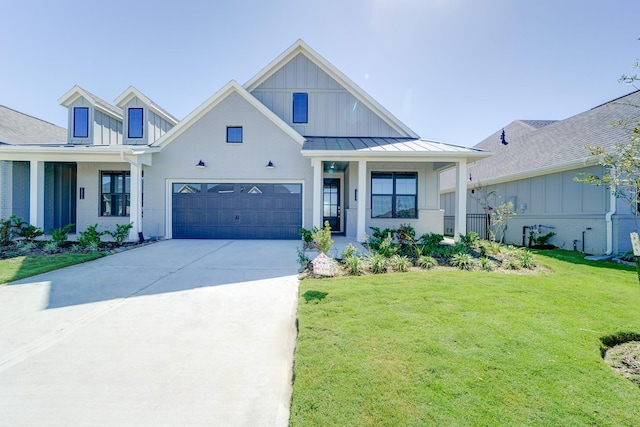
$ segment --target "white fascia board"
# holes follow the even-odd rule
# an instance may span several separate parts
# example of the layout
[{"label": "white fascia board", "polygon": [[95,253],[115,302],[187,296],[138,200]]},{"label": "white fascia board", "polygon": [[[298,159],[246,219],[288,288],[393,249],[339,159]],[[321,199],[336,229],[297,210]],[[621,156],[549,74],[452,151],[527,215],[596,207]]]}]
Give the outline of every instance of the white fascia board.
[{"label": "white fascia board", "polygon": [[121,162],[121,153],[142,156],[152,154],[160,150],[157,148],[124,145],[116,146],[72,145],[61,146],[50,147],[44,146],[16,146],[0,147],[0,159],[5,160],[26,161],[30,160],[49,161],[90,161]]},{"label": "white fascia board", "polygon": [[149,98],[133,86],[130,86],[114,100],[115,105],[121,108],[128,103],[131,99],[136,98],[140,99],[149,109],[170,123],[174,126],[179,122],[177,118],[174,117],[167,112],[162,109],[155,103]]},{"label": "white fascia board", "polygon": [[61,97],[58,99],[58,103],[64,107],[68,107],[79,98],[82,97],[89,101],[94,108],[120,121],[124,120],[123,119],[122,114],[117,114],[113,111],[109,109],[104,107],[101,103],[96,102],[94,97],[79,86],[75,85]]},{"label": "white fascia board", "polygon": [[334,79],[357,98],[361,102],[370,109],[375,112],[390,126],[399,133],[416,139],[420,137],[369,95],[353,81],[300,39],[292,45],[251,79],[242,86],[250,93],[275,73],[298,54],[302,53],[317,66]]},{"label": "white fascia board", "polygon": [[446,162],[450,161],[455,162],[466,159],[467,163],[475,161],[482,158],[488,157],[491,153],[485,152],[480,153],[474,152],[415,152],[411,153],[406,151],[373,151],[347,150],[343,151],[337,150],[303,150],[301,156],[311,158],[320,158],[324,159],[331,158],[339,159],[343,158],[382,161],[388,160],[396,162],[399,161],[423,161]]},{"label": "white fascia board", "polygon": [[163,148],[174,140],[191,126],[191,125],[217,106],[228,96],[232,93],[237,93],[299,144],[301,145],[307,140],[287,124],[241,86],[233,79],[193,111],[183,120],[154,143],[151,145],[158,147]]}]

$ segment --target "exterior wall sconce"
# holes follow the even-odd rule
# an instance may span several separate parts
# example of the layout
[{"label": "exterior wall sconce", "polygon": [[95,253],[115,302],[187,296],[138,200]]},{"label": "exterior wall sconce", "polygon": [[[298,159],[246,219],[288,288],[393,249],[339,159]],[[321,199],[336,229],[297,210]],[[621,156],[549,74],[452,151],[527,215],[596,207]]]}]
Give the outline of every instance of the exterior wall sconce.
[{"label": "exterior wall sconce", "polygon": [[205,164],[201,159],[196,166],[198,168],[202,169],[206,168],[206,165]]},{"label": "exterior wall sconce", "polygon": [[271,169],[275,168],[275,166],[271,160],[270,159],[266,166],[267,169]]}]

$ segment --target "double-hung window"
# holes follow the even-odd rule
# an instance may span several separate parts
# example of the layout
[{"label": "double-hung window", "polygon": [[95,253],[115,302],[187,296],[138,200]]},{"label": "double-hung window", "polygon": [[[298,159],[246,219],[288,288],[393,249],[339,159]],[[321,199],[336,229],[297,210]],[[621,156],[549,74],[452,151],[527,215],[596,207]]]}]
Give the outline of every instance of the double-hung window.
[{"label": "double-hung window", "polygon": [[89,128],[89,114],[88,107],[73,107],[73,138],[88,138],[89,134],[88,132]]},{"label": "double-hung window", "polygon": [[101,197],[100,216],[129,216],[130,212],[130,172],[126,171],[103,171],[101,174]]},{"label": "double-hung window", "polygon": [[373,172],[371,182],[371,214],[372,218],[417,218],[417,173],[413,172],[408,173],[404,172]]},{"label": "double-hung window", "polygon": [[293,93],[293,123],[308,123],[308,93]]},{"label": "double-hung window", "polygon": [[128,108],[128,138],[143,138],[143,108]]}]

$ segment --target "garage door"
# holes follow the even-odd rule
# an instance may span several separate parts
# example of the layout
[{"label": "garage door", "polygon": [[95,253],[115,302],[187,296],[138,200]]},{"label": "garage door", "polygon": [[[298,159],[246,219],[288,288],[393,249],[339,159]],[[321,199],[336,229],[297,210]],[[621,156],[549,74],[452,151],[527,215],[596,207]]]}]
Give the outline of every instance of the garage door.
[{"label": "garage door", "polygon": [[211,183],[174,183],[172,198],[172,224],[173,238],[214,238],[237,239],[299,239],[299,230],[302,225],[302,184],[281,184]]}]

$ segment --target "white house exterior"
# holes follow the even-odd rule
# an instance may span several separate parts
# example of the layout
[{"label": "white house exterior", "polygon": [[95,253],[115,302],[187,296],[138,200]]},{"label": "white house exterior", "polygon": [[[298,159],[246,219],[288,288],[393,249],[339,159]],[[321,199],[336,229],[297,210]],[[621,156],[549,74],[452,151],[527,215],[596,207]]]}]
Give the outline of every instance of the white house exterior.
[{"label": "white house exterior", "polygon": [[[474,147],[492,151],[494,155],[468,165],[467,186],[467,207],[469,215],[485,213],[480,195],[494,189],[498,198],[492,198],[488,203],[494,206],[509,201],[513,202],[517,215],[509,220],[505,236],[505,242],[519,245],[528,244],[529,233],[532,229],[543,235],[552,232],[557,233],[549,242],[562,248],[596,254],[614,254],[631,249],[629,233],[636,229],[637,212],[621,200],[615,198],[607,188],[578,183],[574,179],[584,172],[600,176],[604,173],[603,167],[599,166],[596,159],[590,157],[586,147],[590,145],[610,149],[616,144],[627,144],[631,139],[631,131],[640,119],[640,92],[637,91],[561,121],[535,120],[516,120],[504,128],[504,139],[501,129]],[[447,170],[441,178],[441,204],[449,216],[456,216],[453,173]]]},{"label": "white house exterior", "polygon": [[[67,143],[29,146],[14,144],[0,145],[0,160],[27,165],[30,186],[29,219],[32,224],[48,229],[62,227],[64,221],[52,221],[48,212],[64,201],[67,212],[72,210],[78,232],[95,223],[105,228],[133,221],[131,237],[186,238],[297,238],[300,227],[311,228],[329,221],[334,231],[363,240],[370,226],[388,227],[410,222],[418,233],[443,232],[443,214],[439,194],[439,171],[452,166],[456,171],[455,187],[461,196],[456,208],[464,219],[467,163],[490,155],[477,148],[464,148],[423,140],[300,39],[243,86],[232,80],[180,122],[132,86],[119,95],[113,105],[76,86],[58,100],[70,112]],[[42,195],[49,176],[45,170],[56,164],[68,165],[67,175],[58,179],[62,191],[55,198]],[[13,191],[14,182],[0,187],[0,194]],[[463,219],[454,226],[459,233],[466,232]]]}]

